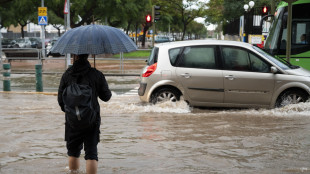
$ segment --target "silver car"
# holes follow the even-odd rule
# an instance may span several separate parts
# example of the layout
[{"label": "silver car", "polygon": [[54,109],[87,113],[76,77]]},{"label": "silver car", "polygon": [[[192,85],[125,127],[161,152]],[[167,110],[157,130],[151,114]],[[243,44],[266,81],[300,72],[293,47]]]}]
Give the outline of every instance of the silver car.
[{"label": "silver car", "polygon": [[140,87],[138,91],[141,101],[155,103],[165,101],[179,101],[181,96],[192,106],[215,107],[251,107],[268,108],[279,107],[294,103],[304,102],[308,100],[310,92],[310,71],[304,69],[285,62],[282,62],[263,51],[259,48],[243,42],[210,40],[199,40],[194,41],[184,41],[169,43],[159,44],[154,47],[148,60],[147,66],[143,70],[141,75]]}]

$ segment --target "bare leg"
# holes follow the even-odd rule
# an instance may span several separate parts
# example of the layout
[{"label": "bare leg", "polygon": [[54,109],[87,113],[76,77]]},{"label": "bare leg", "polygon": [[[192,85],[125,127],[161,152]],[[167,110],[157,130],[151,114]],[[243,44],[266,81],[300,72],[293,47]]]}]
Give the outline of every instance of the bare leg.
[{"label": "bare leg", "polygon": [[86,160],[86,173],[89,174],[96,174],[97,172],[98,162],[95,160]]},{"label": "bare leg", "polygon": [[75,171],[79,169],[80,165],[79,158],[74,157],[70,156],[69,157],[68,161],[69,159],[69,168],[71,171]]}]

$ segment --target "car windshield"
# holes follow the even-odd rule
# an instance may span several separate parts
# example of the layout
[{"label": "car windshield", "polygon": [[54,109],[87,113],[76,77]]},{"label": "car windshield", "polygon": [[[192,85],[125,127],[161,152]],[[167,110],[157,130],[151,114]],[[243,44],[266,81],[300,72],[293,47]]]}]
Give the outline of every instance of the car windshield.
[{"label": "car windshield", "polygon": [[274,63],[284,70],[292,69],[296,69],[300,67],[299,66],[295,66],[286,61],[287,60],[281,59],[279,60],[267,53],[258,47],[254,46],[252,47],[265,57],[267,58]]}]

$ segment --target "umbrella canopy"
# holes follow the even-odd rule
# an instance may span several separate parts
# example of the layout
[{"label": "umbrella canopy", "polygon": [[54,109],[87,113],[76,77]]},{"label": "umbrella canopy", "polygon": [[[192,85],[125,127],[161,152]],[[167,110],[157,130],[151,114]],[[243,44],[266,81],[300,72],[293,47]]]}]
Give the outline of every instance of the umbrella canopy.
[{"label": "umbrella canopy", "polygon": [[137,50],[137,46],[125,33],[118,29],[113,27],[100,25],[96,25],[92,24],[93,25],[82,26],[72,29],[68,31],[60,37],[51,50],[52,53],[69,54],[69,53],[78,55],[81,54],[95,54],[93,55],[102,54],[116,54],[122,52],[129,52]]}]

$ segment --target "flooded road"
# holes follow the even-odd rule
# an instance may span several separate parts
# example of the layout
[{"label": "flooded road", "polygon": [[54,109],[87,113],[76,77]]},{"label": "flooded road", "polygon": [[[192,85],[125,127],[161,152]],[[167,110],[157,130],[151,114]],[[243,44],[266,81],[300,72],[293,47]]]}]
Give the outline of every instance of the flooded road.
[{"label": "flooded road", "polygon": [[[163,103],[155,106],[141,103],[136,93],[127,95],[129,90],[119,88],[117,83],[113,84],[113,77],[109,82],[113,89],[119,89],[114,92],[111,101],[107,103],[100,102],[102,119],[100,142],[98,146],[99,158],[98,173],[122,173],[143,174],[147,173],[158,174],[182,173],[186,174],[213,173],[310,173],[310,103],[287,106],[285,108],[269,110],[265,109],[259,110],[248,109],[238,110],[216,109],[205,109],[191,108],[183,101],[172,104]],[[52,95],[32,94],[16,94],[0,93],[0,174],[42,174],[58,174],[67,172],[67,159],[64,138],[64,115],[59,108],[56,96]],[[85,162],[81,160],[82,167],[81,172],[85,171]],[[127,88],[136,88],[134,84],[129,84]]]}]

